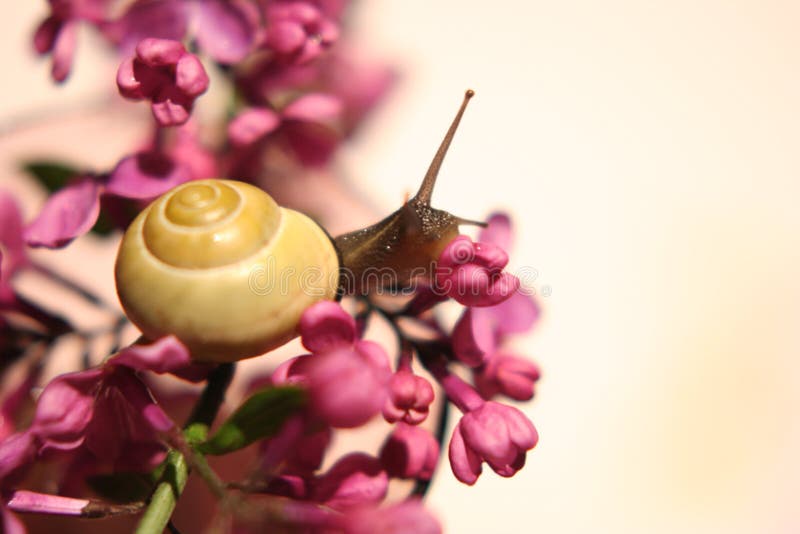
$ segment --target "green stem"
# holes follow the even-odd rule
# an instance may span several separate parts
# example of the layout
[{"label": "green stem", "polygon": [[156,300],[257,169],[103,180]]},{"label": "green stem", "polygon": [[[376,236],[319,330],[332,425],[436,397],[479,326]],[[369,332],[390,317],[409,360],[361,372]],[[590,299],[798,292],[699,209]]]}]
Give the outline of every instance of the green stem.
[{"label": "green stem", "polygon": [[221,482],[202,456],[192,450],[191,445],[205,439],[207,432],[224,400],[225,393],[234,373],[234,365],[227,363],[219,365],[209,376],[208,381],[192,413],[185,426],[185,436],[177,431],[170,439],[171,444],[177,447],[169,451],[165,463],[165,470],[135,531],[136,534],[161,534],[167,526],[179,498],[185,486],[189,471],[189,462],[207,482],[212,476],[222,486]]},{"label": "green stem", "polygon": [[136,529],[134,534],[161,534],[169,521],[178,499],[184,488],[188,477],[188,469],[186,461],[182,454],[172,449],[168,454],[165,463],[165,470],[158,485],[152,495],[149,503]]}]

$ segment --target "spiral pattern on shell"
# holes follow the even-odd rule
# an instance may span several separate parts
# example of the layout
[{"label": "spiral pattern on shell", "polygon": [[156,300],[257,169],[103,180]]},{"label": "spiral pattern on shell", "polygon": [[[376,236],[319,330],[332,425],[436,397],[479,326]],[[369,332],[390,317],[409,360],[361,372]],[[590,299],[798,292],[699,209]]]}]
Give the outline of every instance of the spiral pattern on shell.
[{"label": "spiral pattern on shell", "polygon": [[115,270],[118,295],[129,318],[151,339],[175,334],[190,350],[194,358],[201,361],[232,361],[260,354],[284,343],[296,335],[296,326],[303,310],[316,300],[335,298],[339,277],[339,267],[336,250],[327,234],[305,215],[279,206],[264,191],[245,183],[226,180],[202,180],[183,184],[161,196],[139,214],[126,232],[120,247]]}]

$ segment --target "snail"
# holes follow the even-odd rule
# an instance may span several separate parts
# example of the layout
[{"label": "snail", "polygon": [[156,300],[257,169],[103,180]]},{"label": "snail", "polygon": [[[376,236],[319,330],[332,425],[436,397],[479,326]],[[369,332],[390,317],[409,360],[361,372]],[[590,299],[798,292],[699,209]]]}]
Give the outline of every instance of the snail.
[{"label": "snail", "polygon": [[303,310],[318,300],[337,298],[343,294],[365,295],[382,284],[380,274],[391,273],[394,287],[406,286],[416,277],[426,277],[445,246],[457,235],[459,224],[480,224],[431,207],[431,197],[438,172],[473,91],[469,89],[415,196],[389,216],[372,226],[333,238],[306,215],[278,205],[265,191],[244,182],[219,179],[191,181],[178,186],[155,200],[138,215],[125,232],[116,258],[115,277],[118,296],[127,315],[148,340],[174,334],[190,351],[194,360],[217,362],[234,361],[262,354],[296,337],[298,323]]}]

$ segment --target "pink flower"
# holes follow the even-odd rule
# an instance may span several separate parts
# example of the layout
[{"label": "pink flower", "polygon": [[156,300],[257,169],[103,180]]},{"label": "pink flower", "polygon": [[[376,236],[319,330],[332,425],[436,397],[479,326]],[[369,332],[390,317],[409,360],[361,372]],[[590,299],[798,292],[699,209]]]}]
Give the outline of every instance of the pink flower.
[{"label": "pink flower", "polygon": [[58,82],[64,81],[69,74],[76,44],[78,25],[78,21],[87,21],[98,25],[104,21],[108,0],[49,0],[51,13],[36,29],[33,39],[34,47],[39,54],[51,53],[53,61],[51,73],[54,80]]},{"label": "pink flower", "polygon": [[104,26],[104,32],[118,47],[123,55],[128,55],[142,39],[149,38],[169,39],[179,41],[184,40],[189,32],[201,50],[219,63],[232,64],[243,60],[253,48],[261,33],[258,8],[247,0],[201,0],[193,2],[182,0],[139,0],[132,3],[118,20]]},{"label": "pink flower", "polygon": [[476,387],[482,396],[486,399],[490,399],[498,394],[502,394],[513,399],[521,401],[530,400],[534,395],[534,387],[540,376],[540,369],[535,363],[522,357],[504,353],[494,353],[482,367],[474,370],[474,379]]},{"label": "pink flower", "polygon": [[314,59],[338,39],[339,30],[336,24],[311,2],[291,0],[277,0],[267,4],[265,9],[266,27],[266,45],[278,55],[297,63],[305,63]]},{"label": "pink flower", "polygon": [[257,8],[252,2],[245,0],[204,0],[199,2],[195,2],[193,14],[194,37],[201,49],[219,63],[226,64],[232,64],[242,61],[251,51],[256,43],[261,37],[260,16]]},{"label": "pink flower", "polygon": [[364,453],[351,453],[341,458],[324,474],[318,477],[314,483],[311,499],[337,510],[341,510],[366,505],[374,505],[382,501],[388,491],[388,477],[379,460]]},{"label": "pink flower", "polygon": [[299,357],[284,363],[273,374],[273,381],[277,383],[298,383],[307,387],[315,414],[333,427],[351,428],[360,426],[380,412],[387,395],[387,384],[391,374],[387,355],[377,343],[356,339],[355,320],[336,303],[331,301],[321,301],[304,310],[298,329],[304,346],[313,354]]},{"label": "pink flower", "polygon": [[121,95],[132,100],[150,99],[153,114],[157,122],[162,126],[173,126],[185,123],[189,118],[195,99],[207,90],[209,81],[205,70],[197,57],[187,52],[182,44],[177,41],[162,39],[148,38],[141,41],[136,48],[136,55],[122,62],[117,74],[117,84]]},{"label": "pink flower", "polygon": [[147,38],[154,38],[180,41],[185,38],[190,23],[190,5],[183,0],[134,0],[120,17],[115,20],[103,25],[102,30],[105,36],[116,45],[120,54],[126,56],[133,54],[138,43]]},{"label": "pink flower", "polygon": [[231,121],[228,128],[228,135],[234,145],[240,148],[247,148],[262,142],[272,142],[284,147],[301,162],[307,165],[319,165],[327,162],[341,139],[341,134],[338,127],[342,111],[341,102],[334,96],[321,93],[308,93],[294,100],[279,112],[261,107],[247,108]]},{"label": "pink flower", "polygon": [[529,296],[517,291],[506,300],[495,306],[467,308],[454,327],[452,335],[452,340],[454,352],[457,358],[464,363],[473,367],[479,366],[489,357],[498,350],[504,340],[510,335],[529,331],[538,319],[540,311],[535,301]]},{"label": "pink flower", "polygon": [[424,421],[427,417],[430,405],[434,399],[433,388],[425,378],[413,374],[410,369],[399,369],[391,378],[389,385],[389,394],[383,408],[383,415],[388,422],[393,423],[401,420],[409,424],[418,424]]},{"label": "pink flower", "polygon": [[538,435],[532,423],[516,408],[495,402],[489,401],[479,407],[470,411],[463,416],[454,430],[449,447],[449,455],[451,466],[456,478],[465,483],[471,485],[475,483],[482,471],[481,463],[485,462],[498,474],[505,477],[512,476],[525,465],[526,451],[534,447],[538,440]]},{"label": "pink flower", "polygon": [[519,287],[520,279],[502,270],[508,262],[508,255],[500,248],[494,245],[485,243],[474,243],[468,236],[460,235],[450,242],[439,257],[435,271],[435,282],[436,290],[467,306],[490,306],[495,305],[509,298]]},{"label": "pink flower", "polygon": [[58,376],[47,385],[38,398],[32,422],[29,428],[0,442],[0,479],[24,469],[38,456],[53,452],[87,453],[101,465],[110,465],[117,469],[149,470],[164,458],[165,451],[160,435],[173,428],[174,424],[153,399],[148,389],[133,371],[140,370],[177,373],[186,372],[191,367],[188,352],[175,338],[165,338],[149,346],[132,346],[109,359],[103,366]]},{"label": "pink flower", "polygon": [[456,477],[466,484],[473,485],[482,471],[481,463],[486,462],[497,473],[505,477],[511,477],[524,466],[526,451],[533,448],[538,440],[538,434],[532,423],[516,408],[496,402],[483,400],[475,389],[460,378],[448,370],[444,361],[430,361],[429,369],[444,389],[448,397],[458,408],[464,414],[454,430],[449,447],[449,455],[451,467]]},{"label": "pink flower", "polygon": [[439,444],[429,431],[419,427],[402,423],[398,423],[392,433],[387,439],[380,452],[380,458],[383,465],[389,475],[398,478],[429,480],[432,476],[438,462],[439,452]]},{"label": "pink flower", "polygon": [[58,376],[46,387],[37,403],[36,414],[29,430],[39,443],[39,454],[52,450],[73,450],[83,445],[97,459],[120,468],[137,469],[149,469],[158,464],[163,458],[165,451],[157,434],[172,429],[173,423],[153,400],[144,384],[127,368],[112,366]]},{"label": "pink flower", "polygon": [[370,507],[365,507],[348,512],[340,521],[341,527],[346,534],[370,534],[378,532],[393,533],[438,534],[442,532],[441,526],[433,515],[424,508],[418,499],[409,499],[384,508]]},{"label": "pink flower", "polygon": [[285,423],[277,436],[263,442],[261,448],[262,465],[265,471],[270,472],[280,465],[282,474],[292,474],[307,477],[311,476],[321,465],[326,451],[332,439],[332,432],[330,427],[322,425],[318,422],[302,416],[296,416]]}]

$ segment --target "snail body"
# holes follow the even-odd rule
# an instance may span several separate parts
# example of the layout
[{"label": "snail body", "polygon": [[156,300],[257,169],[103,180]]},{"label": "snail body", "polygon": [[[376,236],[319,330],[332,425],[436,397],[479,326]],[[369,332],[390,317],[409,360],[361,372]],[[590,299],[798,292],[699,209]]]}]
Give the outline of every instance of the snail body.
[{"label": "snail body", "polygon": [[430,205],[436,177],[472,92],[468,90],[463,102],[433,160],[417,194],[389,216],[374,225],[332,239],[319,225],[299,212],[279,206],[265,191],[243,182],[218,179],[191,181],[166,192],[139,214],[126,231],[117,256],[115,275],[118,295],[128,317],[149,340],[174,334],[189,350],[196,361],[234,361],[262,354],[294,338],[302,311],[318,300],[331,299],[343,293],[365,295],[381,287],[404,287],[417,278],[427,278],[442,250],[458,233],[458,224],[484,224],[455,217]]}]

